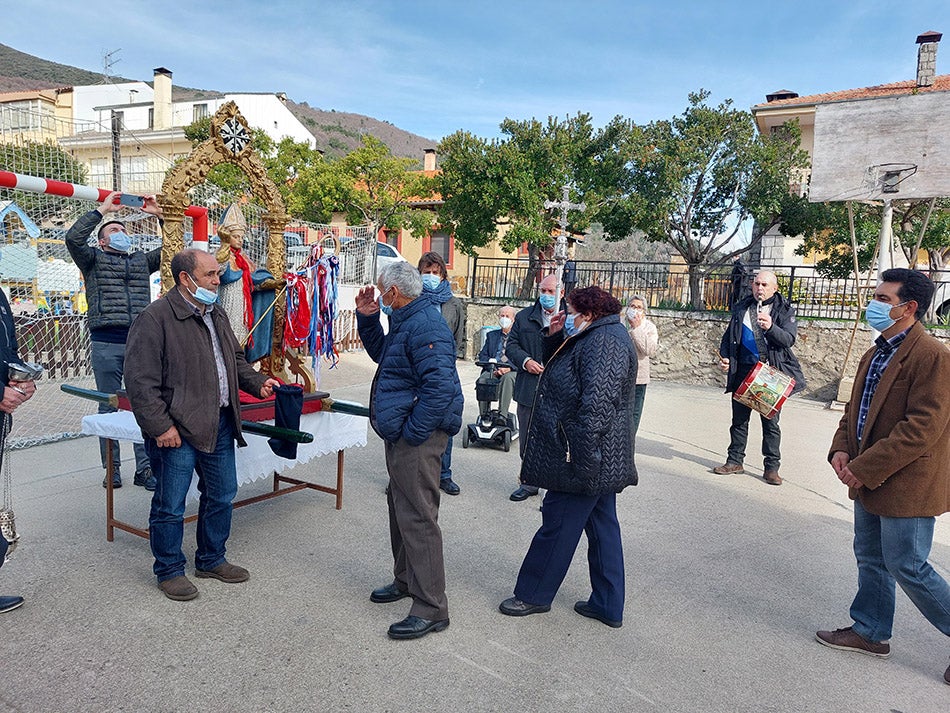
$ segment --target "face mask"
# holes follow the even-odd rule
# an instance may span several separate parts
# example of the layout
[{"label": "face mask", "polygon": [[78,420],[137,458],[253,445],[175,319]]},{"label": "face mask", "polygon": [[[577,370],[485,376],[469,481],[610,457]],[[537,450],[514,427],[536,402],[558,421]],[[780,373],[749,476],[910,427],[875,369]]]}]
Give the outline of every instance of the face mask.
[{"label": "face mask", "polygon": [[393,312],[393,305],[386,305],[383,300],[383,295],[380,295],[379,300],[379,305],[382,312],[387,316],[391,316]]},{"label": "face mask", "polygon": [[215,303],[217,299],[217,293],[204,287],[198,286],[194,278],[189,275],[189,277],[196,286],[195,292],[189,292],[196,301],[205,305],[211,305]]},{"label": "face mask", "polygon": [[439,275],[429,274],[423,274],[422,277],[423,290],[433,291],[437,289],[442,281],[441,277]]},{"label": "face mask", "polygon": [[566,317],[563,329],[568,336],[574,336],[585,328],[587,323],[585,321],[575,322],[576,315],[568,313]]},{"label": "face mask", "polygon": [[539,301],[541,305],[545,310],[549,310],[553,309],[556,303],[556,298],[554,295],[546,294],[542,293],[539,297]]},{"label": "face mask", "polygon": [[131,249],[131,238],[125,232],[120,231],[111,234],[109,237],[108,247],[116,251],[123,253],[129,253]]},{"label": "face mask", "polygon": [[637,309],[633,308],[628,308],[626,311],[627,318],[631,322],[643,314],[642,310]]},{"label": "face mask", "polygon": [[502,329],[508,329],[512,324],[512,319],[508,317],[499,317],[499,324]]},{"label": "face mask", "polygon": [[865,313],[865,320],[871,328],[879,332],[883,332],[895,324],[896,321],[890,317],[890,313],[893,308],[907,304],[903,302],[896,305],[892,305],[873,299],[867,305]]}]

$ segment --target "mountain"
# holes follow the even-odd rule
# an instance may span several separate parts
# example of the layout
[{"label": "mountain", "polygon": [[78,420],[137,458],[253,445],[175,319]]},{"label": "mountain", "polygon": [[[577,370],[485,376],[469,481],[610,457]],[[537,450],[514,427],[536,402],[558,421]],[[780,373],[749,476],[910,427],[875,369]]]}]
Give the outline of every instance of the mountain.
[{"label": "mountain", "polygon": [[[314,137],[317,148],[330,157],[342,156],[360,145],[362,135],[370,134],[387,145],[394,155],[416,159],[421,165],[424,149],[435,148],[437,142],[398,128],[388,122],[363,115],[311,107],[306,101],[297,103],[288,99],[287,107]],[[45,60],[0,44],[0,93],[41,89],[51,89],[79,85],[92,85],[107,82],[138,81],[81,69]],[[225,94],[219,91],[173,86],[173,101],[182,101],[220,97]]]}]

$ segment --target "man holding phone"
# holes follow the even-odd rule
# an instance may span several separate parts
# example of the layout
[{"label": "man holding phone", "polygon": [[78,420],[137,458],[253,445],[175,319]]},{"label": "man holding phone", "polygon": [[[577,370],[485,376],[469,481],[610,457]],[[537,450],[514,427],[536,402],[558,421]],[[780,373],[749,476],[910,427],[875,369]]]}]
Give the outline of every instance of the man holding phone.
[{"label": "man holding phone", "polygon": [[[127,206],[137,206],[144,212],[161,219],[162,211],[154,196],[126,195],[116,191],[109,194],[98,208],[80,217],[67,233],[65,239],[67,249],[83,275],[88,306],[88,320],[91,339],[91,357],[97,390],[112,394],[122,387],[125,347],[130,324],[151,301],[150,276],[160,268],[161,247],[148,252],[132,251],[131,239],[125,231],[124,223],[109,216]],[[134,484],[154,491],[156,484],[143,444],[134,444],[136,467]],[[112,488],[122,487],[119,442],[114,441],[112,450],[114,469]],[[107,439],[100,439],[101,466],[106,467]],[[104,218],[97,230],[98,249],[90,245],[89,235]],[[117,410],[107,404],[99,404],[99,414]],[[109,486],[104,478],[103,487]]]}]

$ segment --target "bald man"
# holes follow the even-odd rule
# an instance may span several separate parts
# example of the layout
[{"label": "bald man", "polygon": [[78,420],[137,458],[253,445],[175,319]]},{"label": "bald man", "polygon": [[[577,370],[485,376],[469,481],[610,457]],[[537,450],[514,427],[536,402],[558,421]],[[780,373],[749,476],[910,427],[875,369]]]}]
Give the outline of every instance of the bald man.
[{"label": "bald man", "polygon": [[[760,360],[795,379],[794,394],[806,387],[799,363],[792,350],[797,334],[794,308],[778,291],[777,276],[771,271],[758,271],[753,280],[752,295],[742,300],[734,307],[730,322],[722,338],[719,352],[721,368],[728,374],[726,393],[733,393]],[[726,463],[715,468],[713,472],[719,475],[742,473],[752,409],[733,399],[729,446]],[[764,480],[771,485],[782,485],[782,480],[779,474],[781,433],[778,413],[771,420],[761,416],[763,436]]]}]

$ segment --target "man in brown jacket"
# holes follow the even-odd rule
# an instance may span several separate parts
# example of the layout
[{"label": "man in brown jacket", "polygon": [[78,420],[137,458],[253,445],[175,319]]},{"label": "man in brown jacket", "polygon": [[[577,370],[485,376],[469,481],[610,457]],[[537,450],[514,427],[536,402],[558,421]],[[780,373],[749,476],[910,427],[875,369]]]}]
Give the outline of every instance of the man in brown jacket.
[{"label": "man in brown jacket", "polygon": [[129,332],[125,361],[126,386],[132,410],[145,438],[145,444],[157,482],[149,515],[150,544],[155,560],[153,570],[166,597],[182,601],[197,597],[197,589],[184,574],[186,560],[182,551],[184,502],[195,470],[199,473],[200,500],[197,527],[196,575],[234,584],[249,579],[248,571],[225,560],[225,545],[230,532],[232,505],[237,489],[234,441],[243,447],[238,388],[267,399],[278,382],[256,371],[245,360],[244,351],[234,335],[226,313],[214,307],[219,282],[218,263],[212,254],[192,249],[177,253],[170,263],[175,285],[164,297],[150,304],[134,321]]},{"label": "man in brown jacket", "polygon": [[[869,325],[881,333],[874,346],[861,358],[851,397],[832,442],[828,459],[839,479],[847,486],[854,505],[854,551],[858,568],[858,590],[850,609],[853,626],[833,631],[817,631],[816,640],[825,646],[886,658],[891,654],[889,645],[895,608],[896,581],[923,615],[939,630],[950,637],[950,585],[928,564],[936,517],[950,510],[950,400],[945,389],[950,382],[950,349],[928,334],[918,320],[928,311],[935,290],[933,282],[920,272],[900,268],[885,271],[865,314]],[[950,668],[943,678],[950,685]]]}]

